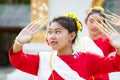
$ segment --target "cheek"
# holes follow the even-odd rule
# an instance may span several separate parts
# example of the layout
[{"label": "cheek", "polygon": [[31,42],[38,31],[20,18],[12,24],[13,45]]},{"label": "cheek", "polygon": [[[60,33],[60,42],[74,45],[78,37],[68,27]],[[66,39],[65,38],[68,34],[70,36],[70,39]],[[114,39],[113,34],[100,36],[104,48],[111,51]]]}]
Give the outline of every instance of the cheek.
[{"label": "cheek", "polygon": [[89,30],[90,30],[92,25],[88,24],[86,25],[88,29]]},{"label": "cheek", "polygon": [[62,35],[57,36],[57,40],[62,41],[60,42],[65,42],[68,38],[69,37],[65,34],[60,34]]},{"label": "cheek", "polygon": [[86,23],[87,27],[89,27],[93,24],[90,22],[88,22]]}]

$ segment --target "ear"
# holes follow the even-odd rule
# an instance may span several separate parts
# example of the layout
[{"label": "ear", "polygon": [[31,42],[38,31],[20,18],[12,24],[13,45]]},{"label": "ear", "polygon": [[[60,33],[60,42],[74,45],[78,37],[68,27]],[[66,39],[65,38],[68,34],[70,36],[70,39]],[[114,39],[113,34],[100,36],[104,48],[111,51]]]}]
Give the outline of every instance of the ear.
[{"label": "ear", "polygon": [[87,18],[84,20],[85,24],[87,24]]},{"label": "ear", "polygon": [[75,38],[76,34],[77,33],[73,32],[71,33],[70,34],[70,39],[71,41]]}]

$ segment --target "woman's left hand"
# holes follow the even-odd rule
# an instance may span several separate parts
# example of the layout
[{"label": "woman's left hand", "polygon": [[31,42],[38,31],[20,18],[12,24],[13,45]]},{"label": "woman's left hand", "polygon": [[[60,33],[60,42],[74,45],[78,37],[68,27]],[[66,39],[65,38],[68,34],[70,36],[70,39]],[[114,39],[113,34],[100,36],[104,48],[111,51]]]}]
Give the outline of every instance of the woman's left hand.
[{"label": "woman's left hand", "polygon": [[119,28],[120,28],[120,16],[118,17],[111,17],[110,19],[110,23],[111,23]]},{"label": "woman's left hand", "polygon": [[108,37],[110,39],[111,43],[111,45],[117,49],[120,49],[120,34],[116,32],[111,33]]},{"label": "woman's left hand", "polygon": [[[95,17],[94,19],[94,23],[95,21],[96,25],[99,25],[97,26],[100,31],[102,31],[102,33],[103,33],[108,37],[111,42],[111,45],[117,49],[120,49],[120,35],[107,21],[105,22],[107,23],[103,22],[102,18],[101,20],[100,18],[98,23]],[[98,18],[97,17],[97,19],[98,19]],[[119,54],[120,54],[120,53],[119,52]]]},{"label": "woman's left hand", "polygon": [[118,27],[119,29],[120,27],[120,16],[110,11],[109,10],[109,14],[105,13],[104,13],[109,22],[114,25]]}]

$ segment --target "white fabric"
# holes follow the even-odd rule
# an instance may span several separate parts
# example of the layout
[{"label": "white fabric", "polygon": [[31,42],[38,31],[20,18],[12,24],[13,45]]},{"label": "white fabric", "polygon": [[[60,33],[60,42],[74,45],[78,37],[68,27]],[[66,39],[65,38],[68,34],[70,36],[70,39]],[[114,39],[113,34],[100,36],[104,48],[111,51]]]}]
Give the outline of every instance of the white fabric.
[{"label": "white fabric", "polygon": [[[63,61],[56,55],[58,54],[54,52],[52,59],[52,66],[53,70],[55,70],[63,79],[68,80],[85,80],[79,76],[77,72],[73,70]],[[38,76],[39,80],[48,80],[51,74],[50,65],[50,56],[52,52],[50,53],[51,52],[47,52],[45,53],[40,53],[40,59],[39,72],[38,70],[39,75]]]},{"label": "white fabric", "polygon": [[50,65],[50,58],[51,52],[42,52],[38,55],[40,55],[40,59],[39,63],[40,61],[39,65],[38,76],[38,80],[48,80],[51,74]]},{"label": "white fabric", "polygon": [[103,56],[104,56],[103,51],[92,41],[94,40],[92,40],[87,36],[83,36],[81,37],[80,46],[80,51],[85,52],[89,51],[90,52]]},{"label": "white fabric", "polygon": [[17,69],[16,68],[13,72],[9,73],[6,75],[6,79],[1,79],[0,77],[0,80],[35,80],[35,78],[38,78],[36,76],[29,74],[25,72],[21,71]]},{"label": "white fabric", "polygon": [[109,76],[109,80],[120,80],[120,76],[119,78],[120,74],[120,72],[112,72],[108,74]]}]

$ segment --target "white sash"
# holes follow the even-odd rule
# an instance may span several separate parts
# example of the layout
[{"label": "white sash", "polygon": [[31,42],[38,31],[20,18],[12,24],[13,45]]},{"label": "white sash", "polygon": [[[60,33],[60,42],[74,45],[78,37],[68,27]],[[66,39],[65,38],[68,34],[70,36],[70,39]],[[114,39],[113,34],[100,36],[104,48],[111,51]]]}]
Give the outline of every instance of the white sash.
[{"label": "white sash", "polygon": [[41,52],[40,54],[39,52],[40,58],[39,64],[38,75],[38,80],[48,80],[51,74],[50,65],[50,58],[51,52]]},{"label": "white sash", "polygon": [[120,74],[120,72],[112,72],[108,74],[109,76],[109,80],[120,80],[120,76],[119,78]]},{"label": "white sash", "polygon": [[[73,70],[62,60],[58,57],[56,53],[54,53],[52,59],[52,66],[53,70],[54,70],[65,80],[85,80],[79,76],[77,72]],[[48,80],[51,74],[50,65],[50,57],[51,53],[49,52],[50,53],[47,52],[45,53],[40,53],[40,59],[39,72],[38,70],[39,75],[38,73],[39,80]]]},{"label": "white sash", "polygon": [[87,36],[83,36],[82,38],[81,36],[80,47],[80,51],[85,52],[89,51],[90,52],[103,56],[104,56],[103,52],[102,51],[93,41],[94,40],[92,40]]}]

